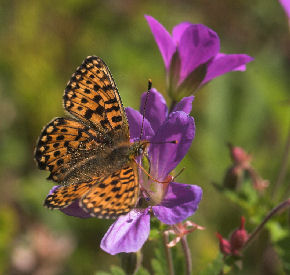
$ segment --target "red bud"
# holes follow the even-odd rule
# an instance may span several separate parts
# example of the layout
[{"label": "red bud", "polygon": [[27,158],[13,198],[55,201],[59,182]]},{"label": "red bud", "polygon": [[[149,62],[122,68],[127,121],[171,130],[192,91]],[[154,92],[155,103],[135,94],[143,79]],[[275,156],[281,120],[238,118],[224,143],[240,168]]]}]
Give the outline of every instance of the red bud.
[{"label": "red bud", "polygon": [[231,246],[232,254],[237,255],[238,255],[240,250],[241,250],[248,238],[248,234],[244,227],[245,223],[245,218],[243,217],[241,217],[241,223],[240,228],[234,231],[231,236],[230,241]]},{"label": "red bud", "polygon": [[230,242],[225,239],[223,239],[222,235],[217,232],[216,235],[219,240],[220,250],[224,255],[230,255],[231,253],[231,246]]}]

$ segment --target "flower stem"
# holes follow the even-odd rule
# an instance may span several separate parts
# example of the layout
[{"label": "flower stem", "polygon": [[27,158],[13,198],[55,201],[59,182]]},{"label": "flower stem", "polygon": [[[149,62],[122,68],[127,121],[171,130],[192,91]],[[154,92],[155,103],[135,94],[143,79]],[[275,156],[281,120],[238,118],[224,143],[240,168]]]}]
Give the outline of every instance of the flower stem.
[{"label": "flower stem", "polygon": [[285,150],[282,159],[282,161],[279,173],[277,179],[277,180],[274,186],[272,194],[272,196],[273,198],[277,191],[279,186],[282,184],[287,172],[287,166],[289,157],[290,147],[290,131],[289,129],[288,137],[286,143]]},{"label": "flower stem", "polygon": [[264,226],[268,221],[271,218],[277,213],[284,210],[288,207],[290,207],[290,198],[289,198],[278,205],[271,210],[265,218],[260,225],[258,225],[254,231],[251,234],[248,239],[245,243],[244,245],[244,249],[250,244],[257,235],[263,228]]},{"label": "flower stem", "polygon": [[169,243],[169,239],[168,234],[167,235],[165,231],[163,234],[163,240],[166,254],[166,258],[168,263],[169,275],[174,275],[174,268],[172,258],[172,254],[170,248],[166,245]]},{"label": "flower stem", "polygon": [[186,261],[186,275],[191,275],[192,273],[192,265],[191,254],[186,237],[187,236],[183,236],[182,238],[181,236],[181,243],[185,257]]}]

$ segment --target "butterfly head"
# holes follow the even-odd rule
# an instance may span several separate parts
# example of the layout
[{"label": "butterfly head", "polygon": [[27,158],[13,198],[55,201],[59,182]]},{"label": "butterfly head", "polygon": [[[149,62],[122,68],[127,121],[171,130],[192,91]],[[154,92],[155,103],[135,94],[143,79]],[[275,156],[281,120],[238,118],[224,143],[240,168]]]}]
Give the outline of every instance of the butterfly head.
[{"label": "butterfly head", "polygon": [[131,148],[132,152],[132,157],[142,156],[145,152],[147,147],[148,147],[150,143],[148,141],[144,140],[142,140],[135,142],[132,146]]}]

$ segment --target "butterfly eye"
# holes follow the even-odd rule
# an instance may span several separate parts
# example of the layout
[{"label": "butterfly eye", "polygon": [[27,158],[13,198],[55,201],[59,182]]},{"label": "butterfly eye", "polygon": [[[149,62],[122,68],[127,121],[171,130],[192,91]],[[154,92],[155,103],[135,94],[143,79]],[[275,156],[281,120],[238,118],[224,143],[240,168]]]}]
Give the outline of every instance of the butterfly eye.
[{"label": "butterfly eye", "polygon": [[141,146],[138,150],[138,154],[141,155],[142,155],[144,151],[142,147]]}]

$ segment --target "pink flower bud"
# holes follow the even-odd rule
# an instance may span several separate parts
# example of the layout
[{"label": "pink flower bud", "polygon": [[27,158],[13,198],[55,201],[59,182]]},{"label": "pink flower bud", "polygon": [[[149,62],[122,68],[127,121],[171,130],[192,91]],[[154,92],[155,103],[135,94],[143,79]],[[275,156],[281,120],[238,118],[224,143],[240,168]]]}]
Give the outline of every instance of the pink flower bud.
[{"label": "pink flower bud", "polygon": [[248,238],[248,234],[244,227],[245,223],[245,218],[243,217],[241,217],[241,223],[240,228],[235,230],[232,234],[230,238],[231,251],[233,255],[239,255],[239,252],[243,247]]},{"label": "pink flower bud", "polygon": [[219,240],[220,250],[224,255],[230,255],[231,253],[231,245],[229,241],[225,239],[223,239],[222,235],[217,232],[216,235]]},{"label": "pink flower bud", "polygon": [[243,148],[230,145],[231,156],[234,163],[237,165],[241,166],[245,168],[248,167],[252,158],[249,154],[245,152]]}]

